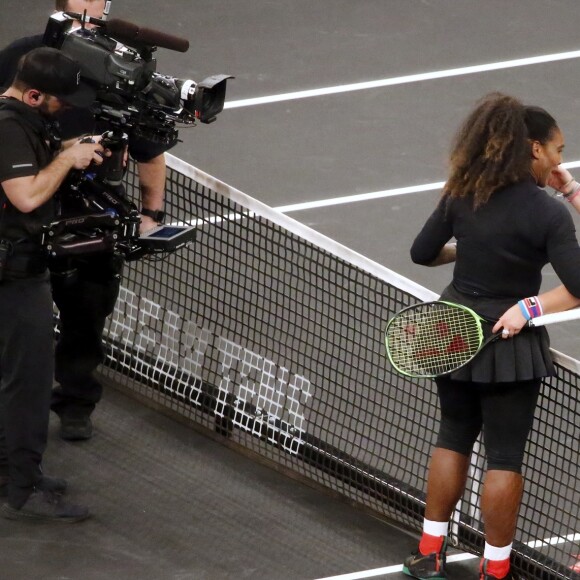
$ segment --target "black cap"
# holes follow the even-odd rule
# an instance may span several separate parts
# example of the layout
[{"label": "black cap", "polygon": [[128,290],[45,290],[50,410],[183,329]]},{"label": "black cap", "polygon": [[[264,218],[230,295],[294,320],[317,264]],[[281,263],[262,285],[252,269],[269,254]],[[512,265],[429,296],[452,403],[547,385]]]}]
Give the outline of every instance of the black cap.
[{"label": "black cap", "polygon": [[41,47],[33,50],[26,54],[19,63],[16,79],[37,90],[57,97],[61,100],[71,105],[84,108],[89,106],[95,101],[96,93],[94,89],[81,81],[81,69],[77,62],[55,48]]}]

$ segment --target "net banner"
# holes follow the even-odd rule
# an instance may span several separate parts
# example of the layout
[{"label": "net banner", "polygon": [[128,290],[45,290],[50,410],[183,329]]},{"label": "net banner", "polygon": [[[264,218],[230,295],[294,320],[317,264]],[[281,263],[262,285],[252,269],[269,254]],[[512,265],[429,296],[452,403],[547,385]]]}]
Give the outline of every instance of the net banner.
[{"label": "net banner", "polygon": [[[289,470],[329,488],[366,507],[419,532],[422,524],[428,462],[438,423],[438,405],[433,381],[404,378],[391,369],[384,351],[383,334],[387,321],[404,306],[437,298],[434,293],[360,255],[168,154],[166,223],[197,226],[195,243],[161,260],[142,260],[126,265],[119,300],[105,332],[107,360],[102,373],[117,382]],[[578,361],[554,352],[559,374],[544,384],[524,467],[526,485],[516,537],[514,567],[527,577],[580,579],[580,523],[579,448]],[[482,524],[478,504],[484,464],[482,446],[476,445],[467,490],[453,517],[451,541],[461,549],[480,554],[483,546]],[[139,195],[133,165],[126,178],[129,195]]]}]

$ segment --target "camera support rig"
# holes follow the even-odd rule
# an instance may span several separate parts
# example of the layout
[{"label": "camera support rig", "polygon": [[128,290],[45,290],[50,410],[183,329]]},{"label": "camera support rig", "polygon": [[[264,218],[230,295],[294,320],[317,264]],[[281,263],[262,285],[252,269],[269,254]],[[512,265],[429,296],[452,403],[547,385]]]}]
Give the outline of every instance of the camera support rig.
[{"label": "camera support rig", "polygon": [[[103,136],[101,143],[103,147],[111,150],[111,156],[107,158],[108,166],[103,178],[95,171],[86,170],[81,172],[72,171],[61,188],[60,201],[66,195],[66,203],[74,215],[67,215],[51,222],[44,229],[42,243],[51,257],[56,258],[100,252],[121,252],[127,260],[142,256],[138,246],[140,215],[135,205],[125,198],[120,188],[124,150],[127,140],[126,134],[120,136],[111,131]],[[84,142],[92,142],[90,138],[84,138]]]}]

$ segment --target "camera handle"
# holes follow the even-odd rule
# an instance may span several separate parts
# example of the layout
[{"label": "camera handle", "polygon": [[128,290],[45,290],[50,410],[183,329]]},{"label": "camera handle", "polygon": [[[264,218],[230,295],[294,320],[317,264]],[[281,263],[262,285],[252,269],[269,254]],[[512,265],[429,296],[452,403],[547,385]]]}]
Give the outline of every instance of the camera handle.
[{"label": "camera handle", "polygon": [[[111,150],[111,155],[107,157],[103,157],[103,161],[100,166],[95,167],[93,173],[103,182],[114,186],[118,186],[122,183],[125,170],[125,154],[129,136],[120,129],[115,129],[103,133],[100,143],[104,149]],[[93,142],[92,137],[86,137],[80,142]]]},{"label": "camera handle", "polygon": [[97,176],[105,182],[111,185],[119,185],[122,183],[125,170],[125,154],[128,142],[128,135],[120,129],[114,129],[104,133],[101,140],[101,145],[106,149],[111,150],[111,156],[103,158],[103,162],[97,169]]}]

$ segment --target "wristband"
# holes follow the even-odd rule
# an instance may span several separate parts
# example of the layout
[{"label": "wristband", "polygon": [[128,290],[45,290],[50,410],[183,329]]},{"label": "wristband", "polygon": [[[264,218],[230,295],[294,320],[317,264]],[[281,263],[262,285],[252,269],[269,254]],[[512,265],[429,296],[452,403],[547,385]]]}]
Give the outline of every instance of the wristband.
[{"label": "wristband", "polygon": [[530,297],[519,301],[518,305],[525,319],[528,321],[533,318],[543,315],[543,310],[539,299],[536,295],[535,297]]},{"label": "wristband", "polygon": [[564,193],[564,192],[568,186],[572,184],[575,181],[574,178],[571,178],[569,181],[564,184],[560,190],[560,192]]},{"label": "wristband", "polygon": [[572,202],[580,193],[580,185],[578,185],[575,190],[574,190],[570,193],[566,195],[564,195],[564,197],[568,202]]},{"label": "wristband", "polygon": [[571,180],[573,181],[567,183],[563,188],[564,190],[571,182],[572,184],[572,189],[567,193],[563,193],[563,197],[567,199],[573,195],[580,188],[580,184],[574,180]]}]

